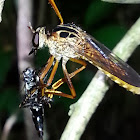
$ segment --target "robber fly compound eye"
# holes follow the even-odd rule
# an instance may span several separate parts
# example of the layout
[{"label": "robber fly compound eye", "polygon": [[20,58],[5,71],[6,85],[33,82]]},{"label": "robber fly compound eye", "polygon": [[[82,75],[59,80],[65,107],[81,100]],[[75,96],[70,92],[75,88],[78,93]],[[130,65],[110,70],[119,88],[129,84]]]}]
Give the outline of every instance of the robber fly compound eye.
[{"label": "robber fly compound eye", "polygon": [[34,47],[37,48],[38,48],[39,44],[39,33],[38,32],[34,32],[36,33],[34,34],[32,42]]},{"label": "robber fly compound eye", "polygon": [[31,51],[30,51],[29,55],[35,52],[36,52],[37,48],[38,50],[39,44],[39,32],[35,32],[33,36],[32,42],[33,46]]}]

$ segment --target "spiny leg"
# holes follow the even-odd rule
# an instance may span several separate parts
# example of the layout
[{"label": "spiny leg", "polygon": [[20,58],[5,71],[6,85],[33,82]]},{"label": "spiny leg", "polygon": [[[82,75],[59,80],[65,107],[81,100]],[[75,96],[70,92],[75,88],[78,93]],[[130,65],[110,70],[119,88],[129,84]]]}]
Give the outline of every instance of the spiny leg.
[{"label": "spiny leg", "polygon": [[56,62],[54,66],[50,76],[47,82],[46,87],[50,86],[52,82],[52,81],[54,78],[54,76],[58,67],[59,61],[57,59]]},{"label": "spiny leg", "polygon": [[70,57],[70,61],[83,65],[83,66],[78,69],[72,73],[70,74],[74,74],[74,76],[78,73],[82,71],[82,70],[86,68],[86,64],[87,65],[85,61],[79,59],[71,58]]},{"label": "spiny leg", "polygon": [[[66,63],[63,59],[62,63],[62,67],[65,79],[71,92],[71,95],[74,99],[76,97],[76,93],[73,85],[71,81],[71,79],[67,71],[66,67]],[[72,58],[71,61],[84,65],[80,68],[82,69],[79,69],[72,73],[71,75],[71,77],[73,73],[73,76],[80,72],[82,70],[86,67],[86,63],[85,62],[81,60],[75,59]]]},{"label": "spiny leg", "polygon": [[[60,91],[56,91],[52,89],[49,89],[45,88],[44,93],[45,94],[48,96],[49,95],[50,96],[51,95],[56,95],[68,98],[73,99],[75,98],[71,95],[67,94],[66,94]],[[53,97],[54,96],[52,96],[52,97]]]},{"label": "spiny leg", "polygon": [[54,1],[55,0],[49,0],[49,2],[53,8],[55,12],[59,18],[61,23],[59,24],[63,24],[63,19]]},{"label": "spiny leg", "polygon": [[[48,94],[51,95],[51,94],[60,96],[72,99],[76,97],[75,96],[67,94],[64,93],[60,91],[56,91],[56,89],[60,87],[65,81],[66,83],[66,78],[63,78],[59,80],[52,85],[52,89],[49,89],[45,88],[44,91],[45,92],[44,95],[46,92],[47,96]],[[83,66],[70,74],[69,75],[70,78],[72,78],[77,74],[84,69],[85,69],[86,65],[86,63],[84,61],[76,59],[72,59],[71,61],[76,62],[82,65],[83,65]]]},{"label": "spiny leg", "polygon": [[51,67],[53,63],[54,59],[54,56],[50,56],[50,57],[47,62],[47,63],[41,72],[40,76],[39,74],[41,84],[44,85],[44,83],[43,79]]},{"label": "spiny leg", "polygon": [[[69,75],[70,78],[74,78],[73,77],[84,69],[85,69],[87,64],[85,63],[87,62],[77,59],[72,59],[74,58],[70,59],[72,61],[80,64],[83,65],[83,66],[78,69],[70,74]],[[66,83],[66,79],[64,78],[62,78],[60,79],[52,85],[52,89],[56,89],[60,87],[65,81]]]},{"label": "spiny leg", "polygon": [[63,60],[62,63],[62,67],[64,75],[65,78],[69,88],[74,99],[76,97],[76,93],[73,85],[70,78],[66,68],[66,63],[63,63]]},{"label": "spiny leg", "polygon": [[[53,96],[51,95],[57,95],[68,98],[72,99],[75,98],[76,94],[73,86],[71,80],[68,81],[66,77],[61,79],[60,79],[52,85],[52,89],[47,89],[46,87],[42,90],[43,94],[43,97],[45,93],[47,96],[51,96],[52,99]],[[81,71],[86,68],[86,64],[87,66],[86,62],[83,61],[78,59],[72,59],[74,58],[70,59],[72,61],[80,64],[82,65],[84,65],[75,71],[69,74],[68,75],[68,71],[67,73],[70,80],[72,78]],[[67,82],[68,83],[72,95],[66,94],[60,91],[56,91],[56,89],[60,87],[64,82]],[[67,71],[66,67],[64,66],[66,70]],[[69,81],[71,82],[69,85]],[[64,74],[65,76],[65,73]]]}]

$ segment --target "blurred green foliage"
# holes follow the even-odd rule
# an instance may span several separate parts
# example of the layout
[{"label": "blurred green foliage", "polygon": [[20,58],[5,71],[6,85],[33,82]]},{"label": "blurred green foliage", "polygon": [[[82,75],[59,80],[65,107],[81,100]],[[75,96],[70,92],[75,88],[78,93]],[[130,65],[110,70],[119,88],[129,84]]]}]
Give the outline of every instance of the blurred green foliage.
[{"label": "blurred green foliage", "polygon": [[[93,34],[95,38],[96,36],[96,39],[100,40],[99,41],[104,43],[106,47],[107,45],[109,49],[112,50],[116,44],[120,41],[126,32],[126,28],[124,27],[118,26],[120,25],[113,24],[111,25],[107,25],[101,28],[97,31],[93,31],[92,36]],[[111,31],[115,31],[114,33]]]},{"label": "blurred green foliage", "polygon": [[[14,110],[18,108],[19,101],[18,92],[17,88],[18,90],[18,83],[16,86],[12,84],[10,84],[10,82],[11,80],[13,84],[15,81],[16,80],[12,78],[14,78],[18,76],[19,75],[12,76],[10,75],[10,71],[12,67],[12,62],[13,64],[12,60],[14,53],[13,51],[9,50],[4,50],[0,49],[0,67],[1,65],[0,72],[0,111],[7,111],[5,112],[9,114],[9,115],[14,112],[16,111]],[[16,67],[15,69],[17,69]]]},{"label": "blurred green foliage", "polygon": [[[116,45],[130,27],[140,15],[140,6],[132,5],[124,5],[105,3],[98,0],[89,0],[85,1],[77,0],[70,0],[66,1],[62,0],[55,0],[62,14],[64,19],[64,23],[69,22],[73,22],[78,25],[85,30],[94,37],[111,49]],[[87,140],[94,139],[100,140],[101,139],[128,139],[126,140],[135,139],[139,134],[139,118],[140,114],[137,110],[140,108],[139,97],[127,92],[126,90],[116,85],[107,93],[104,99],[100,106],[98,107],[97,112],[91,120],[82,138]],[[3,122],[9,115],[17,110],[19,102],[20,95],[19,94],[19,79],[17,63],[18,62],[16,53],[16,17],[17,13],[16,8],[14,1],[7,0],[4,7],[3,14],[3,20],[0,26],[0,95],[0,122]],[[67,113],[71,104],[77,101],[84,91],[97,70],[95,67],[88,64],[87,69],[76,75],[72,80],[78,97],[74,100],[66,99],[62,97],[54,97],[54,101],[51,109],[47,109],[45,114],[47,121],[50,137],[51,140],[59,139],[62,132],[68,119]],[[47,2],[45,6],[46,8],[43,20],[41,24],[42,25],[47,25],[47,28],[54,26],[56,26],[59,22],[53,10],[51,10],[50,6]],[[37,54],[35,58],[36,68],[39,69],[44,65],[49,57],[48,49],[41,49]],[[136,69],[139,73],[139,54],[140,50],[137,50],[129,61],[130,65]],[[41,1],[37,1],[35,0],[34,3],[33,20],[36,27],[40,25],[37,25],[38,21],[39,10],[38,6]],[[63,77],[62,69],[60,64],[55,77],[54,82]],[[67,65],[69,73],[73,71],[80,66],[74,63],[68,63]],[[66,83],[58,89],[66,93],[70,93],[70,92]]]},{"label": "blurred green foliage", "polygon": [[6,52],[1,50],[0,53],[0,64],[2,67],[0,69],[0,78],[1,76],[0,81],[0,88],[2,88],[6,78],[8,72],[11,66],[11,61],[10,60],[13,54],[11,53],[13,52]]},{"label": "blurred green foliage", "polygon": [[87,26],[91,26],[89,25],[95,24],[103,19],[108,16],[109,13],[113,11],[114,7],[114,5],[111,5],[111,4],[99,1],[91,1],[91,2],[88,7],[86,13],[85,11],[84,24]]},{"label": "blurred green foliage", "polygon": [[1,111],[8,110],[6,111],[10,114],[14,112],[15,112],[15,111],[18,107],[19,102],[18,91],[14,88],[6,88],[5,90],[1,92],[0,97],[0,109]]}]

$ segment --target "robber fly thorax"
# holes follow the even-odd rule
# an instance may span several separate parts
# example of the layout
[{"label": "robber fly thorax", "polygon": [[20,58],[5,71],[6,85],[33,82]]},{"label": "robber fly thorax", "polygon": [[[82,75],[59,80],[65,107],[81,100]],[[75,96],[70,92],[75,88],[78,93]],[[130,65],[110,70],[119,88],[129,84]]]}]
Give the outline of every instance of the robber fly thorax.
[{"label": "robber fly thorax", "polygon": [[[85,37],[87,36],[85,31],[84,31],[79,27],[74,24],[64,24],[62,25],[58,25],[54,30],[53,28],[52,32],[46,31],[48,32],[44,31],[47,29],[44,27],[40,27],[35,30],[37,31],[32,30],[33,34],[34,32],[33,43],[39,37],[38,47],[37,48],[35,47],[33,48],[34,50],[43,48],[45,46],[49,48],[49,50],[50,54],[54,56],[59,62],[61,59],[62,58],[65,63],[71,58],[83,58],[84,56],[76,52],[79,52],[78,49],[81,50],[86,45],[85,42]],[[32,27],[30,24],[30,29],[32,29]],[[37,46],[36,44],[35,46]],[[84,52],[84,49],[83,50]]]}]

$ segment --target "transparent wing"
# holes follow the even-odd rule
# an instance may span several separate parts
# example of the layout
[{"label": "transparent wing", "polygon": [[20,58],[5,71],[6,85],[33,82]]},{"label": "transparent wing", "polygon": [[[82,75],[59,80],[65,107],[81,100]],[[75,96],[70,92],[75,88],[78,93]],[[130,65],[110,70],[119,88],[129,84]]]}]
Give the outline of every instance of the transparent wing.
[{"label": "transparent wing", "polygon": [[[113,80],[129,90],[129,88],[125,87],[125,83],[133,86],[137,87],[140,87],[140,77],[138,73],[136,72],[126,63],[114,54],[107,48],[102,44],[100,43],[92,37],[91,36],[87,36],[86,38],[85,36],[86,42],[85,47],[81,49],[79,49],[79,53],[82,54],[83,58],[85,58],[91,63],[100,69],[104,72]],[[140,88],[139,88],[139,92],[140,92]]]}]

